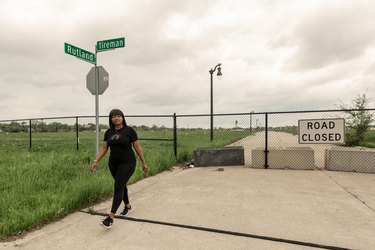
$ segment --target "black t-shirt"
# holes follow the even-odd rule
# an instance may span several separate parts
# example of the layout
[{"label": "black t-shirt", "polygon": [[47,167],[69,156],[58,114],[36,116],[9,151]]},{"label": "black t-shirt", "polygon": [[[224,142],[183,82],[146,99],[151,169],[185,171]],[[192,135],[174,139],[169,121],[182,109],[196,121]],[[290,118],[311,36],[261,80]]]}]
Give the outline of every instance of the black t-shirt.
[{"label": "black t-shirt", "polygon": [[136,161],[135,155],[132,149],[132,142],[137,141],[138,137],[136,132],[133,128],[128,126],[125,126],[117,131],[115,129],[109,128],[105,133],[104,137],[104,141],[107,141],[108,145],[110,148],[110,161],[117,163],[130,163]]}]

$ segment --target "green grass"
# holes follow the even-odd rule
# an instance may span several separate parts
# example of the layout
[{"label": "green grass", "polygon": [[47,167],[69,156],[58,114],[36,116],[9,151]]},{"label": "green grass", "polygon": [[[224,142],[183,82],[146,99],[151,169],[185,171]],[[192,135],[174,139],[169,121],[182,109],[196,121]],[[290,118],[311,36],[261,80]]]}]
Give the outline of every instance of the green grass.
[{"label": "green grass", "polygon": [[182,131],[178,133],[177,137],[178,155],[178,159],[180,162],[192,160],[193,156],[194,149],[201,147],[219,147],[227,145],[239,140],[249,135],[249,131],[240,131],[218,130],[214,130],[214,139],[212,143],[210,141],[210,130],[193,130],[191,131]]},{"label": "green grass", "polygon": [[365,133],[365,140],[362,142],[360,142],[360,146],[366,147],[369,148],[375,148],[375,132],[374,130],[370,130]]},{"label": "green grass", "polygon": [[1,155],[0,168],[0,192],[2,198],[0,204],[0,228],[1,236],[9,236],[30,229],[47,221],[61,217],[73,211],[79,207],[94,202],[104,196],[109,190],[106,183],[109,183],[109,178],[102,174],[95,175],[91,175],[89,169],[89,161],[92,157],[87,154],[83,154],[54,151],[44,152],[39,151],[35,152],[30,152],[26,150],[19,150],[13,154]]},{"label": "green grass", "polygon": [[[108,153],[102,161],[96,173],[90,173],[90,164],[95,156],[95,133],[82,131],[79,135],[81,141],[77,152],[75,133],[69,132],[60,132],[58,133],[38,133],[32,134],[32,148],[29,150],[29,135],[25,133],[0,133],[0,239],[5,240],[9,237],[28,231],[36,227],[65,216],[80,208],[89,206],[110,197],[113,191],[113,181],[107,168]],[[180,131],[177,138],[178,154],[176,159],[173,150],[173,141],[156,141],[142,140],[141,144],[149,167],[149,177],[165,170],[178,163],[192,159],[194,149],[198,147],[218,147],[232,143],[248,135],[246,131],[215,131],[215,140],[211,144],[209,138],[209,131]],[[157,138],[172,139],[172,131],[138,131],[139,138]],[[145,178],[141,170],[140,163],[138,160],[136,170],[129,182],[130,184]],[[102,132],[99,139],[103,138]]]},{"label": "green grass", "polygon": [[358,138],[358,136],[355,132],[354,130],[347,130],[345,136],[345,142],[346,146],[352,147],[355,146],[359,146],[369,148],[375,148],[375,131],[373,130],[368,130],[368,131],[364,133],[364,136],[362,140]]}]

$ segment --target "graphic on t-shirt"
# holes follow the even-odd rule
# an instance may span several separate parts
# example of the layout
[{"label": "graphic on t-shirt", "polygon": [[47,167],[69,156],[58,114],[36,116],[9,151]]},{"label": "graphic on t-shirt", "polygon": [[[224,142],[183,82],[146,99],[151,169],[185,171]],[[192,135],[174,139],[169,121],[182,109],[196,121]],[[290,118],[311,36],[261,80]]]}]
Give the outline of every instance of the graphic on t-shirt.
[{"label": "graphic on t-shirt", "polygon": [[114,134],[111,138],[112,141],[117,141],[121,138],[120,134],[116,134],[118,133]]}]

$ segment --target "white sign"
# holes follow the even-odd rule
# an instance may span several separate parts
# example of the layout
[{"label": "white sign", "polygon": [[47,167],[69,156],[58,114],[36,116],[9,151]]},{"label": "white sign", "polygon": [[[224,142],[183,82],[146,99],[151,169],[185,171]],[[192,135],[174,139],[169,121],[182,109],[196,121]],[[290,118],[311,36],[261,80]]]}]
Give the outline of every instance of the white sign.
[{"label": "white sign", "polygon": [[302,120],[298,120],[299,134],[299,144],[345,144],[345,120],[341,118],[336,119],[324,119]]}]

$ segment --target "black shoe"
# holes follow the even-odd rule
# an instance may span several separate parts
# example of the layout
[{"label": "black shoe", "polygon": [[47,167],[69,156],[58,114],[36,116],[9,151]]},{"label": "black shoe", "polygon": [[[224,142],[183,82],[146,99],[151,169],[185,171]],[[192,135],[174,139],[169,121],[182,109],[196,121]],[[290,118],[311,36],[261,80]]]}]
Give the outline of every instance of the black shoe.
[{"label": "black shoe", "polygon": [[113,219],[109,216],[105,218],[101,223],[102,226],[106,228],[111,228],[113,223]]},{"label": "black shoe", "polygon": [[120,213],[120,215],[125,216],[132,212],[132,208],[130,205],[128,208],[126,205],[123,211],[123,212]]}]

